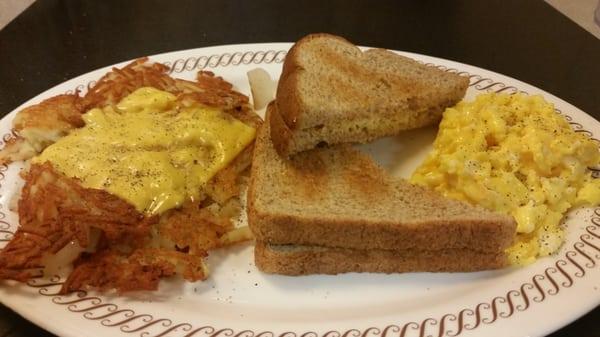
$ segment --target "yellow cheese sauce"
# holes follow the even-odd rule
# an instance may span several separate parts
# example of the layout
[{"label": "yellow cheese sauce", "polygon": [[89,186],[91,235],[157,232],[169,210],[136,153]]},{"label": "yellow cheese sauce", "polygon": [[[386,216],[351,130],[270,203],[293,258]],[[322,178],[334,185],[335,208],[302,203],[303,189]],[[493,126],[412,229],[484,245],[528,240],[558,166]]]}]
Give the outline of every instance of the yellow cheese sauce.
[{"label": "yellow cheese sauce", "polygon": [[551,254],[557,251],[564,241],[564,231],[560,223],[565,213],[573,207],[600,204],[600,179],[594,179],[588,167],[598,166],[600,162],[599,145],[585,135],[574,131],[566,120],[555,112],[553,105],[538,96],[495,94],[481,94],[472,102],[462,102],[444,112],[433,150],[410,178],[413,183],[431,187],[449,197],[478,204],[489,209],[512,215],[518,224],[516,242],[507,251],[511,264],[522,265],[533,262],[537,257]]},{"label": "yellow cheese sauce", "polygon": [[51,162],[56,170],[70,177],[79,179],[83,187],[103,189],[128,201],[139,211],[149,215],[161,213],[169,209],[180,206],[186,199],[199,197],[203,185],[240,153],[255,138],[255,129],[218,110],[201,106],[178,106],[175,95],[149,87],[143,87],[130,94],[114,107],[92,109],[83,115],[85,126],[75,130],[44,150],[39,156],[32,159],[33,163]]}]

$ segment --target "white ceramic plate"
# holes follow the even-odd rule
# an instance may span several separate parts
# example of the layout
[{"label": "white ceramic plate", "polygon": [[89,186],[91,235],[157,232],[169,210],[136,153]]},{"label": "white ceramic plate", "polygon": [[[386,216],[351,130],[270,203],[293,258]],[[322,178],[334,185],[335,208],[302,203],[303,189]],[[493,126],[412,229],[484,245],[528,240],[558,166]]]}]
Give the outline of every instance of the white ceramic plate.
[{"label": "white ceramic plate", "polygon": [[[473,273],[440,274],[422,273],[388,275],[368,274],[292,277],[266,275],[259,272],[253,264],[253,250],[250,244],[212,254],[209,260],[213,274],[207,282],[190,283],[163,281],[158,292],[132,294],[122,297],[84,292],[63,296],[56,295],[61,280],[37,280],[25,286],[5,281],[0,287],[0,298],[3,303],[36,324],[58,335],[71,337],[94,336],[245,337],[371,337],[446,336],[534,336],[547,334],[576,319],[600,303],[600,208],[575,210],[567,216],[568,235],[566,243],[557,255],[541,259],[526,268]],[[207,69],[233,83],[239,91],[249,94],[246,72],[256,67],[265,68],[274,78],[278,78],[289,43],[272,43],[222,46],[181,51],[152,56],[151,60],[172,66],[172,76],[192,79],[198,70]],[[577,131],[599,138],[600,123],[567,102],[515,79],[469,65],[416,54],[401,53],[426,63],[431,63],[445,70],[469,75],[471,80],[467,99],[484,91],[514,92],[519,91],[542,95],[556,106]],[[434,137],[435,129],[414,132],[408,137],[383,139],[365,147],[386,167],[401,176],[407,176],[423,157]],[[0,210],[0,240],[7,241],[18,226],[17,216],[8,210],[8,202],[19,185],[18,164],[1,169]],[[9,137],[10,123],[17,110],[51,96],[79,89],[85,91],[90,84],[108,71],[109,67],[88,73],[57,86],[33,98],[0,121],[0,133]]]}]

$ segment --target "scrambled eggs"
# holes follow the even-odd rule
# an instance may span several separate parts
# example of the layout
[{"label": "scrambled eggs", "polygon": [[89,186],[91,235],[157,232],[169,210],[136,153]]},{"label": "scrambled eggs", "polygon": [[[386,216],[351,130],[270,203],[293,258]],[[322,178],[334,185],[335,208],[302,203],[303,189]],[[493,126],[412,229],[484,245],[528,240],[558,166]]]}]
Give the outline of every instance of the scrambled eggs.
[{"label": "scrambled eggs", "polygon": [[203,185],[240,153],[254,138],[256,132],[253,128],[218,110],[200,106],[179,106],[175,95],[150,87],[145,87],[137,90],[123,99],[115,106],[92,109],[83,115],[85,126],[75,130],[44,150],[42,154],[32,160],[33,163],[51,162],[56,170],[70,177],[80,179],[82,186],[89,188],[104,189],[130,202],[139,211],[149,215],[157,214],[181,205],[187,198],[198,198]]},{"label": "scrambled eggs", "polygon": [[515,243],[507,251],[511,264],[522,265],[535,261],[536,257],[548,255],[557,251],[564,240],[564,234],[560,224],[562,217],[570,208],[582,205],[596,205],[600,203],[600,179],[594,179],[587,168],[600,164],[600,154],[597,144],[584,134],[574,132],[567,121],[555,112],[554,107],[539,96],[495,94],[479,95],[474,102],[462,102],[444,112],[433,150],[411,178],[413,183],[432,187],[449,197],[474,203],[493,210],[512,215],[517,223],[517,237]]}]

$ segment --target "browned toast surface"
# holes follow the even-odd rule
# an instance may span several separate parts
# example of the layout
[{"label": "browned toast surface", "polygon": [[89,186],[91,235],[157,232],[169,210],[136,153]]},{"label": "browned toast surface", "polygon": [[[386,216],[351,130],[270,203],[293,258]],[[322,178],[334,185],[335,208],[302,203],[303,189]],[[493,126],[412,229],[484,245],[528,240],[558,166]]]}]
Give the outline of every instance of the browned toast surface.
[{"label": "browned toast surface", "polygon": [[444,109],[457,103],[465,94],[468,84],[468,79],[455,74],[451,74],[383,49],[371,49],[364,52],[343,38],[327,34],[312,34],[298,41],[291,49],[286,57],[277,90],[277,102],[281,116],[281,127],[273,129],[274,140],[281,154],[288,155],[313,148],[321,142],[332,144],[351,142],[365,142],[381,137],[395,134],[402,130],[426,126],[439,120]]},{"label": "browned toast surface", "polygon": [[256,140],[248,198],[249,224],[257,240],[273,244],[314,245],[360,249],[415,249],[428,250],[451,249],[467,249],[485,252],[497,252],[506,247],[512,242],[515,231],[515,224],[512,218],[461,202],[448,199],[428,189],[410,184],[404,180],[391,177],[368,156],[348,145],[317,149],[300,153],[290,159],[279,156],[270,139],[270,127],[276,106],[272,102],[267,109],[266,122],[259,131]]}]

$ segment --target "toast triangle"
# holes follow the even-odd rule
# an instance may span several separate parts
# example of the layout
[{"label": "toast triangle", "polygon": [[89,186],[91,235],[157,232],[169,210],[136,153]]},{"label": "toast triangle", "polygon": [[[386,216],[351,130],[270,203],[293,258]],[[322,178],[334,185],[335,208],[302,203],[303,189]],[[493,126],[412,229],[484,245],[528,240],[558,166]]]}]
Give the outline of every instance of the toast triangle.
[{"label": "toast triangle", "polygon": [[272,244],[310,245],[359,249],[384,249],[393,250],[416,249],[421,250],[466,249],[483,252],[499,252],[511,244],[515,231],[515,222],[511,217],[488,211],[482,208],[446,198],[433,191],[390,176],[367,155],[347,145],[319,148],[301,153],[289,159],[278,155],[270,138],[270,120],[278,117],[277,106],[273,102],[267,108],[266,121],[258,132],[256,140],[248,196],[248,208],[249,224],[257,240]]},{"label": "toast triangle", "polygon": [[291,48],[286,57],[277,89],[276,99],[281,117],[277,126],[273,128],[272,138],[279,153],[286,156],[313,148],[321,143],[334,144],[352,142],[367,142],[374,139],[395,134],[402,130],[422,127],[439,121],[445,108],[454,105],[463,98],[469,83],[468,78],[440,70],[384,49],[371,49],[363,51],[343,38],[327,34],[312,34],[301,39]]}]

